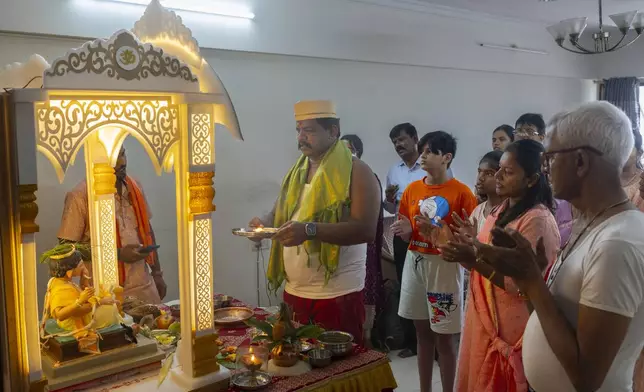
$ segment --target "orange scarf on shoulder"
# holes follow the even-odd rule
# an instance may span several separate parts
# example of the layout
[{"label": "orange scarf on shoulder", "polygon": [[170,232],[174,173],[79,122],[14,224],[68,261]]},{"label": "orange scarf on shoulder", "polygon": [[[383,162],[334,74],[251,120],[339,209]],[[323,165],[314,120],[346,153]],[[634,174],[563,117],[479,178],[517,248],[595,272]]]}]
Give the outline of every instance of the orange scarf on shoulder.
[{"label": "orange scarf on shoulder", "polygon": [[[126,175],[125,183],[128,193],[129,200],[133,208],[137,223],[139,241],[143,248],[154,244],[147,208],[147,204],[141,189],[135,181]],[[119,280],[119,284],[123,288],[125,280],[125,272],[124,263],[118,260]],[[156,251],[152,251],[146,259],[147,265],[154,265]],[[118,223],[116,225],[116,242],[118,250],[122,247]]]}]

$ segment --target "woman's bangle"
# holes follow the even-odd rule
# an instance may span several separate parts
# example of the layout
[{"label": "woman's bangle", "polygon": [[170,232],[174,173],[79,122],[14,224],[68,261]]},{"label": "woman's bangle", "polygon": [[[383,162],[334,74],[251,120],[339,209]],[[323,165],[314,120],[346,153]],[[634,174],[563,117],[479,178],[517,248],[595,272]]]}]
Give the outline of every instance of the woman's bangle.
[{"label": "woman's bangle", "polygon": [[489,277],[487,279],[490,281],[492,281],[493,277],[495,276],[496,272],[497,271],[493,270]]},{"label": "woman's bangle", "polygon": [[81,308],[82,306],[82,305],[78,299],[75,301],[75,305],[77,308]]}]

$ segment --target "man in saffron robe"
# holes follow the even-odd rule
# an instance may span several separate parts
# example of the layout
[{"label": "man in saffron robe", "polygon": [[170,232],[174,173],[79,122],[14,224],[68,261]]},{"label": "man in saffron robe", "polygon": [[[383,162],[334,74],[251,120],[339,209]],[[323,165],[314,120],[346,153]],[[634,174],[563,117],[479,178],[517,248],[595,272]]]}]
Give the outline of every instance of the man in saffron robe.
[{"label": "man in saffron robe", "polygon": [[[117,237],[119,281],[124,290],[124,296],[132,296],[150,304],[159,304],[165,296],[167,289],[156,251],[147,251],[143,249],[156,243],[150,220],[152,216],[141,186],[126,173],[127,165],[126,151],[123,147],[120,152],[115,169],[117,180],[116,184],[115,207]],[[61,224],[58,234],[59,241],[90,243],[90,232],[87,187],[86,181],[82,181],[71,191],[67,193]],[[87,264],[89,270],[92,264]]]},{"label": "man in saffron robe", "polygon": [[363,303],[363,293],[365,285],[367,244],[375,240],[380,206],[380,192],[376,177],[367,164],[354,157],[344,143],[340,141],[340,128],[334,105],[331,101],[306,101],[295,104],[295,115],[298,146],[302,154],[283,180],[280,194],[272,212],[266,217],[252,219],[250,226],[278,227],[279,231],[274,235],[267,275],[269,288],[276,292],[285,280],[284,300],[293,310],[297,321],[304,323],[312,321],[321,325],[326,329],[338,329],[352,334],[357,343],[362,343],[365,309]]}]

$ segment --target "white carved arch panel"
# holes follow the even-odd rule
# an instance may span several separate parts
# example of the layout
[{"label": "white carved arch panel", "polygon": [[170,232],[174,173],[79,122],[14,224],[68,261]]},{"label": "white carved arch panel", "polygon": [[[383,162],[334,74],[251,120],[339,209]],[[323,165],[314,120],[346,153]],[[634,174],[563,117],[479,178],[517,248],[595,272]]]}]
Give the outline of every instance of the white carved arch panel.
[{"label": "white carved arch panel", "polygon": [[45,88],[87,89],[100,90],[147,91],[199,92],[199,81],[189,66],[178,58],[168,54],[162,48],[149,44],[141,43],[131,31],[120,30],[109,39],[99,39],[85,43],[81,48],[73,49],[54,61],[44,73],[43,84]]},{"label": "white carved arch panel", "polygon": [[[118,99],[104,99],[104,97],[87,97],[83,100],[78,97],[52,96],[48,101],[36,103],[37,148],[52,162],[61,183],[67,170],[74,161],[75,157],[83,143],[92,132],[101,131],[111,133],[117,128],[130,134],[140,141],[150,156],[158,174],[161,174],[163,166],[170,155],[171,148],[180,139],[179,124],[179,106],[169,97],[158,97],[154,99],[142,97],[122,97]],[[100,137],[112,161],[114,149],[122,143],[124,135],[116,131],[117,135],[107,135]]]}]

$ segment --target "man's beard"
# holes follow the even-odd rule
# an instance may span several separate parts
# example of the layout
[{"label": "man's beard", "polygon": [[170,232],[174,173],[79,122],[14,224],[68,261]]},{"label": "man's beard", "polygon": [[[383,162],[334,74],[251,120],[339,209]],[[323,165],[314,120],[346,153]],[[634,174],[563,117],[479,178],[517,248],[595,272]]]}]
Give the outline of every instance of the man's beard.
[{"label": "man's beard", "polygon": [[124,189],[126,185],[126,174],[124,170],[122,171],[118,171],[116,174],[116,186],[117,192],[119,196],[122,195]]}]

